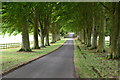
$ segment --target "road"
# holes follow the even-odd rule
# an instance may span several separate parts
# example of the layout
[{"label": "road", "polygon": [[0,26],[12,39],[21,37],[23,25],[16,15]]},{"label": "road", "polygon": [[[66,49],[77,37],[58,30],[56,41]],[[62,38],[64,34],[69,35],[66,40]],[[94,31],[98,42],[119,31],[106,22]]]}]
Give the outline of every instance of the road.
[{"label": "road", "polygon": [[17,69],[10,73],[4,76],[3,78],[74,78],[74,67],[73,58],[74,54],[72,53],[74,53],[74,49],[73,42],[72,38],[69,38],[63,46],[57,50],[48,55],[41,58],[22,67]]}]

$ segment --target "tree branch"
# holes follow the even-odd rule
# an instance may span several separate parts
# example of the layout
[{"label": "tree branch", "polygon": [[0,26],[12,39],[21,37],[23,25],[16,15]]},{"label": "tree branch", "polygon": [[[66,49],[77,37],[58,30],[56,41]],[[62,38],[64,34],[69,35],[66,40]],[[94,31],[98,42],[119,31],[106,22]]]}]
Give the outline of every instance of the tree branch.
[{"label": "tree branch", "polygon": [[111,10],[101,2],[99,2],[104,8],[110,12]]}]

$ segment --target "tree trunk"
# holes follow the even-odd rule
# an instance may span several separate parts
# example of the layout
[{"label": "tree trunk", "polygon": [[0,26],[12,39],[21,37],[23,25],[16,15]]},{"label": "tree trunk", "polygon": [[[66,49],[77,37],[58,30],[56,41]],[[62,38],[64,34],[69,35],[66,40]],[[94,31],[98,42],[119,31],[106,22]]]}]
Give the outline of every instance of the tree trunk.
[{"label": "tree trunk", "polygon": [[87,47],[90,47],[91,45],[91,28],[88,28],[87,31],[86,35],[87,33]]},{"label": "tree trunk", "polygon": [[[120,27],[119,28],[118,26],[119,32],[119,33],[117,41],[117,45],[116,54],[116,58],[120,58]],[[119,22],[119,27],[120,25],[120,24]],[[120,8],[120,7],[119,6],[119,8]],[[120,20],[120,17],[119,18]]]},{"label": "tree trunk", "polygon": [[39,49],[40,48],[38,44],[38,20],[37,16],[38,18],[37,10],[35,8],[34,19],[34,47],[32,48],[37,49]]},{"label": "tree trunk", "polygon": [[28,25],[26,20],[23,25],[22,23],[22,48],[18,51],[31,51],[30,46],[29,38],[28,29]]},{"label": "tree trunk", "polygon": [[44,45],[49,46],[50,46],[49,39],[49,16],[47,14],[46,19],[46,44]]},{"label": "tree trunk", "polygon": [[93,20],[93,26],[92,33],[93,31],[92,35],[93,33],[92,41],[92,45],[91,49],[97,49],[97,31],[96,27],[97,29],[96,23],[95,19],[96,21],[96,17],[94,13]]},{"label": "tree trunk", "polygon": [[81,35],[82,31],[78,31],[80,32],[77,32],[79,42],[80,41],[82,41],[82,39]]},{"label": "tree trunk", "polygon": [[86,35],[86,30],[84,28],[84,44],[87,44]]},{"label": "tree trunk", "polygon": [[60,39],[60,33],[58,29],[57,36],[55,37],[57,37],[56,41],[59,41]]},{"label": "tree trunk", "polygon": [[101,12],[101,20],[100,18],[101,24],[99,28],[99,42],[98,40],[99,44],[98,45],[97,52],[102,52],[100,53],[105,52],[105,31],[106,23],[106,19],[105,15],[104,8],[103,9]]},{"label": "tree trunk", "polygon": [[84,44],[85,43],[84,38],[84,30],[82,29],[80,33],[80,39],[82,44]]},{"label": "tree trunk", "polygon": [[42,20],[42,18],[40,14],[39,13],[38,19],[40,26],[40,33],[41,43],[41,47],[45,47],[44,40],[46,33],[46,19]]},{"label": "tree trunk", "polygon": [[92,45],[92,49],[97,49],[97,33],[96,26],[94,26],[93,28],[93,32]]},{"label": "tree trunk", "polygon": [[[120,48],[119,47],[120,47],[119,43],[120,44],[119,40],[120,40],[120,34],[119,33],[120,33],[120,28],[119,28],[120,24],[119,24],[119,18],[120,18],[119,12],[120,12],[119,8],[120,9],[120,4],[119,3],[115,3],[111,5],[115,5],[113,6],[114,9],[113,10],[115,13],[111,15],[112,17],[111,19],[112,19],[112,26],[111,26],[111,30],[113,30],[111,31],[111,45],[110,45],[110,56],[108,57],[109,59],[115,59],[115,58],[118,58],[120,54],[119,54],[119,50]],[[115,7],[115,8],[114,7]]]},{"label": "tree trunk", "polygon": [[[111,58],[113,58],[116,52],[117,45],[116,41],[117,43],[117,39],[118,33],[117,32],[117,28],[114,22],[116,22],[115,19],[114,14],[112,17],[112,21],[113,19],[111,30],[112,28],[111,37],[111,41],[110,50]],[[113,56],[112,57],[112,55],[113,55]]]},{"label": "tree trunk", "polygon": [[52,26],[52,32],[51,30],[52,34],[52,42],[50,43],[55,43],[57,41],[58,29],[55,28],[57,28],[56,23],[53,23]]},{"label": "tree trunk", "polygon": [[77,33],[78,37],[78,40],[81,41],[82,44],[82,30]]},{"label": "tree trunk", "polygon": [[41,47],[45,47],[44,40],[44,34],[45,33],[41,32]]},{"label": "tree trunk", "polygon": [[[117,58],[120,58],[120,23],[118,22],[118,35],[117,44],[117,48],[116,55],[117,53]],[[120,21],[120,13],[119,15],[120,11],[120,3],[119,1],[117,9],[118,11],[117,16],[118,14],[118,19],[117,17],[118,20],[119,22]]]},{"label": "tree trunk", "polygon": [[56,41],[56,34],[54,33],[52,33],[52,42],[50,43],[55,43]]},{"label": "tree trunk", "polygon": [[46,35],[46,46],[50,46],[49,39],[49,31]]}]

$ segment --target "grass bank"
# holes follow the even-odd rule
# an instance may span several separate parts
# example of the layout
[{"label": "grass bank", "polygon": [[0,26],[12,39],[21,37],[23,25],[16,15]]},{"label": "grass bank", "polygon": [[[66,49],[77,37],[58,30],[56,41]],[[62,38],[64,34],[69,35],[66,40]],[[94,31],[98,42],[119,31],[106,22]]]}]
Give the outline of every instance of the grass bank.
[{"label": "grass bank", "polygon": [[2,62],[1,64],[2,68],[2,71],[3,73],[8,71],[22,64],[26,63],[39,57],[49,53],[50,52],[51,52],[55,50],[61,46],[66,40],[67,39],[63,39],[59,41],[58,40],[55,44],[51,44],[51,46],[47,46],[46,48],[36,49],[31,50],[34,52],[16,52],[20,49],[19,48],[7,49],[0,50],[2,51],[2,54],[1,53],[0,55],[2,55],[2,59],[1,58]]},{"label": "grass bank", "polygon": [[84,45],[79,42],[81,41],[75,40],[74,41],[74,50],[75,48],[74,53],[74,61],[75,65],[76,73],[80,78],[118,78],[118,71],[119,73],[118,68],[118,61],[116,60],[107,60],[103,57],[108,53],[96,53],[96,51],[94,50],[88,50]]}]

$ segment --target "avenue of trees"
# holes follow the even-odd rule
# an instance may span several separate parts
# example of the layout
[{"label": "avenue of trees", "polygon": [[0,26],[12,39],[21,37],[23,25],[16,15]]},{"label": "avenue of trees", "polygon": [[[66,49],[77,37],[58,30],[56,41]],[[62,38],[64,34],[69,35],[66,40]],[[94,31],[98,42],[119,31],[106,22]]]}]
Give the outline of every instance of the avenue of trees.
[{"label": "avenue of trees", "polygon": [[[59,25],[57,21],[58,16],[57,16],[54,14],[55,12],[56,7],[54,7],[58,4],[54,3],[30,3],[26,2],[24,3],[3,3],[2,10],[2,18],[3,22],[2,27],[3,28],[2,31],[3,34],[7,33],[17,35],[15,34],[21,33],[22,35],[22,46],[20,50],[21,51],[31,51],[30,46],[29,37],[29,33],[32,33],[33,31],[34,39],[34,49],[39,49],[41,47],[50,46],[49,39],[49,34],[51,31],[52,35],[52,43],[57,42],[55,41],[60,40],[60,28],[58,27]],[[41,41],[41,42],[39,45],[38,38],[40,35]],[[44,40],[46,37],[46,41]],[[39,46],[40,44],[42,45],[40,46]]]},{"label": "avenue of trees", "polygon": [[[101,53],[105,52],[105,37],[106,35],[110,36],[110,43],[109,54],[108,59],[115,58],[119,58],[120,56],[120,25],[119,21],[120,17],[120,2],[110,2],[112,3],[106,2],[79,2],[75,3],[69,2],[70,3],[60,2],[34,2],[33,3],[27,2],[20,2],[18,3],[3,3],[2,6],[2,22],[3,20],[2,29],[2,34],[6,34],[7,33],[17,35],[15,34],[21,33],[22,35],[22,46],[20,50],[21,51],[31,51],[30,46],[29,37],[29,33],[33,33],[34,37],[34,49],[40,49],[41,47],[50,46],[49,37],[49,33],[52,33],[52,43],[53,43],[59,40],[61,35],[62,35],[63,37],[66,32],[75,32],[81,42],[91,49],[96,49],[96,51]],[[41,42],[39,44],[38,40],[38,36],[39,37],[41,38]],[[99,37],[98,39],[97,41],[97,37]]]}]

